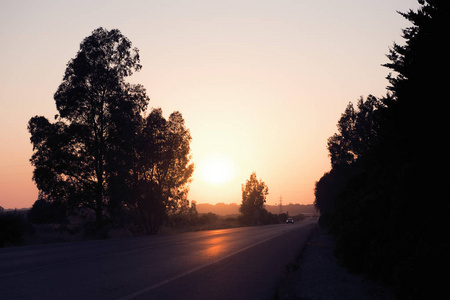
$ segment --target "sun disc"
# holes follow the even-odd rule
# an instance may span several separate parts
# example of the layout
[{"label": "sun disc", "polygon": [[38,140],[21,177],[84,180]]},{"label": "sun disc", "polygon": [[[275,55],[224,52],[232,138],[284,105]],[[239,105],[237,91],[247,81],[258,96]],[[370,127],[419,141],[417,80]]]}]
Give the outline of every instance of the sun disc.
[{"label": "sun disc", "polygon": [[199,166],[200,172],[202,179],[207,182],[214,185],[220,185],[225,183],[229,181],[234,175],[234,170],[232,161],[227,156],[221,155],[212,155],[205,158]]}]

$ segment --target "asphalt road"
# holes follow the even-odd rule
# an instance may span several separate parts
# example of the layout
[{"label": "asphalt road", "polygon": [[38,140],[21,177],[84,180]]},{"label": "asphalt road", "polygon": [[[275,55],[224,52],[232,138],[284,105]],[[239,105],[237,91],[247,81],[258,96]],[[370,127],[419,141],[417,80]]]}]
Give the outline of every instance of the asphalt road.
[{"label": "asphalt road", "polygon": [[156,236],[32,246],[0,249],[0,299],[208,299],[273,299],[286,265],[297,257],[315,223],[306,221],[302,223],[228,229]]}]

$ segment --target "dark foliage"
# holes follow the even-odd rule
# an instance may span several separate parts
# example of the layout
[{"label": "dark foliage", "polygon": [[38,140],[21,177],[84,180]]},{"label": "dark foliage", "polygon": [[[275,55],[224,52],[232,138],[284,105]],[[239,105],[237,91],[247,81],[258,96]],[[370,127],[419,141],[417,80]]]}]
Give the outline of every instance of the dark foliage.
[{"label": "dark foliage", "polygon": [[[333,168],[316,183],[316,206],[321,212],[320,223],[327,226],[336,238],[336,255],[349,268],[394,285],[400,299],[424,299],[439,295],[444,287],[436,270],[448,263],[447,254],[450,248],[450,240],[448,235],[450,206],[445,197],[443,177],[438,175],[439,167],[445,160],[442,144],[445,136],[445,110],[441,108],[446,93],[445,72],[450,67],[448,54],[444,45],[449,28],[450,13],[448,1],[431,0],[419,2],[423,5],[419,10],[401,14],[414,25],[403,31],[406,43],[403,47],[395,43],[388,56],[390,62],[386,66],[396,72],[388,76],[390,94],[379,100],[360,101],[357,112],[349,105],[338,124],[339,133],[330,138],[328,144]],[[356,116],[363,110],[359,107],[365,107],[366,122],[361,123]],[[433,204],[431,210],[424,209],[429,201]]]},{"label": "dark foliage", "polygon": [[29,216],[37,222],[47,222],[53,208],[65,208],[68,213],[85,208],[95,211],[95,232],[105,232],[105,226],[120,226],[132,216],[138,218],[146,233],[155,233],[166,220],[169,213],[177,209],[180,202],[187,197],[188,185],[194,168],[190,161],[190,132],[185,127],[181,113],[174,111],[166,121],[160,109],[153,110],[148,117],[143,117],[149,101],[145,88],[138,84],[130,84],[124,79],[141,69],[138,49],[131,47],[131,42],[116,29],[110,30],[99,28],[84,39],[75,58],[68,62],[63,80],[54,96],[58,113],[55,124],[40,116],[32,117],[28,125],[34,152],[30,162],[35,167],[33,178],[39,190],[39,201]]},{"label": "dark foliage", "polygon": [[28,127],[35,152],[31,160],[35,167],[34,179],[40,191],[39,198],[51,202],[63,202],[72,207],[88,207],[95,210],[98,225],[101,226],[104,208],[115,208],[120,205],[120,200],[114,197],[110,187],[124,184],[125,176],[118,176],[129,172],[131,156],[129,145],[133,143],[142,119],[141,115],[146,108],[149,100],[142,86],[126,83],[124,78],[141,69],[138,50],[131,48],[131,42],[117,30],[109,31],[99,27],[88,37],[84,39],[75,58],[68,63],[63,80],[55,94],[54,98],[59,115],[56,123],[52,124],[44,117],[35,117],[30,120]]},{"label": "dark foliage", "polygon": [[57,202],[48,202],[43,199],[40,199],[35,202],[31,208],[28,213],[28,220],[35,224],[41,224],[60,223],[64,222],[66,215],[66,209],[61,203]]},{"label": "dark foliage", "polygon": [[129,193],[133,198],[145,225],[146,233],[156,233],[161,225],[166,221],[168,214],[175,214],[183,210],[188,202],[187,197],[188,187],[194,168],[190,160],[190,146],[191,136],[189,131],[185,126],[183,116],[178,112],[171,113],[167,121],[162,115],[162,109],[153,109],[145,121],[136,148],[138,155],[132,173],[134,178]]},{"label": "dark foliage", "polygon": [[259,182],[257,178],[255,172],[253,172],[248,180],[247,180],[245,185],[242,185],[242,203],[239,209],[241,215],[241,223],[248,225],[255,225],[262,224],[268,217],[268,213],[264,206],[268,192],[268,187],[260,178]]},{"label": "dark foliage", "polygon": [[14,211],[12,212],[4,212],[0,213],[0,247],[21,245],[24,237],[27,233],[32,233],[32,228],[27,219],[25,213],[19,212]]}]

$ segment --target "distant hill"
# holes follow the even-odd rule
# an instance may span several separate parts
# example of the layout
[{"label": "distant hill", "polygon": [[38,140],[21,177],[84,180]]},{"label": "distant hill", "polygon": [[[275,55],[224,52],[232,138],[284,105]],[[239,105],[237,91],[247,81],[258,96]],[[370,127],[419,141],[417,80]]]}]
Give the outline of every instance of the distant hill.
[{"label": "distant hill", "polygon": [[198,213],[208,213],[210,212],[219,215],[228,215],[239,214],[239,205],[235,203],[228,204],[222,203],[218,203],[214,205],[205,203],[199,204],[197,202],[196,206]]},{"label": "distant hill", "polygon": [[[210,212],[219,215],[228,215],[239,214],[239,205],[235,203],[228,204],[222,203],[218,203],[214,205],[210,204],[205,204],[201,203],[196,205],[198,213],[206,213]],[[313,204],[308,204],[304,205],[300,204],[288,204],[282,206],[282,213],[288,212],[292,216],[300,214],[318,214]],[[267,211],[274,214],[278,214],[280,210],[278,205],[264,205]]]}]

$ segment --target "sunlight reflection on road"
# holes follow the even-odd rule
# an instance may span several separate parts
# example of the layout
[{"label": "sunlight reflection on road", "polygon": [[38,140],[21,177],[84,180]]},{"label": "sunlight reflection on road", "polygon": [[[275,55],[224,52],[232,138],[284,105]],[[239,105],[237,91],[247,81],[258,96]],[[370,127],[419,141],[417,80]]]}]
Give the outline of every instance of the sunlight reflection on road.
[{"label": "sunlight reflection on road", "polygon": [[225,251],[225,245],[224,247],[225,241],[225,237],[223,236],[217,236],[219,237],[214,237],[207,240],[205,244],[206,244],[206,249],[202,252],[209,258],[217,257],[224,253]]}]

